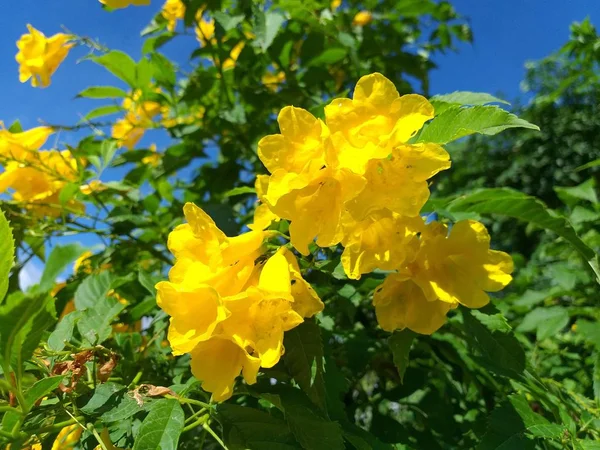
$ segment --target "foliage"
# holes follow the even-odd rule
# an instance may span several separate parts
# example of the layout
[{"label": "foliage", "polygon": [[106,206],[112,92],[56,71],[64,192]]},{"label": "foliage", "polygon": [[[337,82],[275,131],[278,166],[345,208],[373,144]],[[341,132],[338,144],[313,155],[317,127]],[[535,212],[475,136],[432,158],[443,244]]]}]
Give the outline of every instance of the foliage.
[{"label": "foliage", "polygon": [[[471,41],[470,29],[448,2],[402,0],[353,2],[277,0],[272,2],[168,0],[145,30],[141,60],[79,36],[46,37],[33,28],[23,41],[46,40],[18,60],[41,86],[60,74],[60,61],[83,46],[91,50],[83,64],[97,64],[115,83],[88,87],[77,96],[99,101],[80,123],[22,130],[18,123],[0,131],[1,188],[4,214],[0,216],[0,292],[1,442],[14,448],[147,449],[303,449],[593,448],[600,435],[600,311],[596,303],[600,208],[592,169],[568,171],[595,159],[597,78],[549,87],[558,74],[597,70],[596,32],[588,21],[573,27],[574,39],[561,52],[569,57],[544,61],[527,75],[537,100],[513,114],[491,103],[506,103],[486,93],[461,92],[431,97],[396,97],[417,90],[428,96],[428,78],[436,53],[451,49],[457,40]],[[347,192],[362,182],[369,190],[352,198],[329,197],[317,204],[291,202],[284,208],[255,176],[276,185],[281,174],[317,186],[336,181]],[[331,238],[322,222],[336,209],[352,211],[357,231]],[[58,130],[80,132],[81,141],[62,151],[42,150],[48,136]],[[32,259],[45,263],[40,283],[20,290],[18,276]],[[512,252],[517,266],[511,287],[488,303],[487,292],[500,290],[511,280],[512,262],[505,253],[490,250],[490,236],[478,219],[490,225],[492,245]],[[344,140],[328,141],[335,132],[375,153],[343,159]],[[195,38],[198,44],[187,61],[171,61],[168,49]],[[145,7],[147,0],[103,0],[102,15],[119,8]],[[427,203],[429,178],[450,165],[442,144],[449,144],[453,168],[433,182],[434,195]],[[76,235],[85,245],[62,242],[66,235]],[[385,170],[406,175],[379,180]],[[223,329],[226,319],[235,319],[238,328]],[[274,135],[278,112],[282,135]],[[299,190],[290,183],[283,197]],[[507,158],[514,148],[519,149],[519,158]],[[299,299],[313,301],[309,311]],[[121,181],[103,181],[112,173]],[[243,267],[248,278],[237,279]]]}]

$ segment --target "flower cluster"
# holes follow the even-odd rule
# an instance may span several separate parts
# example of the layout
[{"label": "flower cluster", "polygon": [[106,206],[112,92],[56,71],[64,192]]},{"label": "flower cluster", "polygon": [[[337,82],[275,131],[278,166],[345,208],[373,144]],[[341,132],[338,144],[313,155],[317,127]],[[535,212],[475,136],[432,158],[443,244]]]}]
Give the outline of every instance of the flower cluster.
[{"label": "flower cluster", "polygon": [[112,137],[118,140],[120,145],[124,146],[129,149],[133,149],[137,143],[143,136],[146,130],[153,125],[152,119],[162,111],[161,104],[155,101],[142,99],[142,91],[136,90],[128,97],[123,100],[122,106],[125,111],[124,118],[117,120],[112,129]]},{"label": "flower cluster", "polygon": [[273,217],[289,220],[291,243],[303,255],[309,254],[309,246],[315,238],[318,247],[330,247],[341,243],[344,247],[341,259],[346,274],[353,279],[377,269],[393,272],[375,294],[373,299],[380,325],[387,330],[408,328],[421,333],[431,333],[441,326],[449,309],[460,303],[469,307],[481,307],[489,301],[486,293],[500,290],[511,281],[512,261],[509,255],[489,249],[489,236],[482,224],[472,221],[459,222],[450,229],[439,222],[426,225],[419,214],[429,196],[428,180],[440,171],[450,168],[449,154],[436,143],[412,143],[412,139],[429,119],[434,118],[434,108],[423,96],[412,94],[400,96],[392,82],[379,73],[360,78],[352,98],[334,99],[325,109],[325,123],[305,110],[289,106],[283,109],[278,117],[281,133],[264,137],[258,144],[258,155],[270,174],[257,176],[256,189],[261,203],[254,224],[265,229]]},{"label": "flower cluster", "polygon": [[157,303],[171,317],[168,338],[174,354],[191,354],[191,372],[203,382],[203,388],[210,393],[215,401],[221,401],[231,397],[235,378],[241,374],[247,383],[254,383],[260,367],[268,368],[276,365],[284,351],[283,334],[323,309],[323,304],[312,288],[303,278],[294,254],[284,247],[267,257],[264,242],[271,232],[255,230],[231,238],[226,236],[203,210],[189,202],[183,207],[187,223],[177,227],[169,234],[168,247],[177,259],[169,274],[169,280],[157,284]]},{"label": "flower cluster", "polygon": [[19,64],[19,78],[21,82],[25,82],[31,79],[32,86],[37,87],[45,87],[49,86],[51,76],[66,57],[69,51],[74,46],[70,41],[72,36],[62,33],[58,33],[48,39],[43,33],[29,25],[27,26],[29,33],[22,36],[17,42],[18,52],[16,56],[16,60]]},{"label": "flower cluster", "polygon": [[[0,129],[0,162],[4,167],[4,171],[0,175],[0,193],[10,191],[14,200],[24,203],[26,207],[36,217],[46,216],[58,217],[63,209],[59,197],[61,191],[68,183],[78,181],[80,177],[77,162],[69,151],[39,150],[53,132],[51,127],[38,127],[23,132],[13,133],[4,129]],[[83,204],[70,199],[64,206],[68,211],[81,211]]]}]

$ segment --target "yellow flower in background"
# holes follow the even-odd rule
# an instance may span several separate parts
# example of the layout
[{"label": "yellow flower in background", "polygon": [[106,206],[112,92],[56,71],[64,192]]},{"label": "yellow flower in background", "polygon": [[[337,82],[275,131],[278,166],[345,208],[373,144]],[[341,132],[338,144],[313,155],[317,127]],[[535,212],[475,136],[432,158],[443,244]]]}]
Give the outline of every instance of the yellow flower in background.
[{"label": "yellow flower in background", "polygon": [[202,17],[203,12],[198,10],[197,18],[197,25],[195,31],[197,39],[203,47],[209,42],[214,45],[217,41],[214,39],[215,29],[215,22],[213,18],[207,19]]},{"label": "yellow flower in background", "polygon": [[284,83],[286,79],[285,72],[281,71],[275,72],[277,73],[268,72],[262,76],[261,82],[272,92],[276,92],[280,85]]},{"label": "yellow flower in background", "polygon": [[159,165],[162,158],[162,154],[157,152],[157,148],[155,144],[151,144],[149,148],[149,150],[153,153],[141,159],[143,164],[146,164],[155,167]]},{"label": "yellow flower in background", "polygon": [[245,41],[240,41],[233,47],[228,58],[224,62],[222,66],[223,70],[228,70],[234,68],[238,58],[242,51],[245,46]]},{"label": "yellow flower in background", "polygon": [[150,0],[98,0],[103,4],[113,9],[118,9],[125,8],[131,5],[138,6],[145,6],[150,5]]},{"label": "yellow flower in background", "polygon": [[52,446],[51,450],[66,450],[74,448],[78,443],[82,433],[83,429],[79,424],[75,424],[62,428],[61,430],[55,439]]},{"label": "yellow flower in background", "polygon": [[50,85],[50,77],[66,57],[69,51],[74,44],[69,42],[73,37],[62,33],[58,33],[47,39],[44,34],[28,24],[29,34],[24,34],[17,42],[17,46],[19,50],[16,56],[16,60],[19,64],[19,80],[24,83],[30,79],[33,87],[46,87]]},{"label": "yellow flower in background", "polygon": [[445,225],[435,222],[427,225],[421,236],[422,244],[414,263],[409,266],[414,280],[420,287],[428,301],[438,299],[446,303],[455,304],[459,303],[470,308],[479,308],[484,306],[490,301],[487,292],[498,292],[512,281],[513,261],[507,253],[490,249],[490,237],[484,225],[474,220],[464,220],[454,224],[449,233]]},{"label": "yellow flower in background", "polygon": [[382,329],[389,332],[406,328],[421,334],[431,334],[439,329],[446,322],[446,313],[457,305],[437,300],[428,301],[419,286],[408,276],[404,274],[395,273],[388,275],[382,285],[377,288],[373,296],[373,303],[375,307],[377,320]]},{"label": "yellow flower in background", "polygon": [[95,192],[101,192],[107,189],[107,187],[99,180],[92,180],[90,183],[86,184],[80,186],[80,192],[84,194],[85,195],[90,195]]},{"label": "yellow flower in background", "polygon": [[350,279],[359,279],[361,274],[369,273],[375,269],[388,270],[394,270],[400,267],[406,262],[413,262],[419,247],[418,233],[422,230],[424,225],[421,217],[403,217],[386,210],[382,210],[357,223],[353,221],[343,241],[344,249],[341,259],[344,270]]},{"label": "yellow flower in background", "polygon": [[273,367],[283,355],[283,337],[285,332],[302,323],[305,317],[310,317],[322,310],[323,304],[309,284],[303,279],[295,256],[283,247],[266,260],[263,255],[266,249],[263,242],[270,234],[257,229],[232,238],[226,236],[206,213],[194,204],[188,203],[183,208],[188,223],[176,227],[169,235],[168,247],[177,259],[169,274],[169,280],[157,284],[157,304],[171,317],[168,338],[174,354],[190,353],[192,373],[202,382],[203,389],[212,393],[214,401],[223,401],[231,396],[236,377],[241,373],[247,383],[254,383],[260,367]]},{"label": "yellow flower in background", "polygon": [[116,121],[111,130],[111,135],[114,139],[118,140],[120,145],[132,150],[146,132],[144,131],[152,126],[152,119],[161,112],[162,108],[161,104],[155,101],[142,99],[142,91],[136,90],[128,97],[123,100],[122,105],[126,112],[124,118]]},{"label": "yellow flower in background", "polygon": [[180,0],[167,0],[163,6],[161,11],[161,15],[167,20],[167,27],[169,31],[174,31],[177,24],[177,20],[181,20],[184,18],[186,9],[184,3]]},{"label": "yellow flower in background", "polygon": [[330,9],[334,12],[339,8],[342,2],[342,0],[332,0],[330,4]]},{"label": "yellow flower in background", "polygon": [[372,22],[373,18],[372,13],[368,11],[364,10],[363,11],[359,11],[355,16],[352,23],[354,26],[359,26],[361,27],[367,25]]},{"label": "yellow flower in background", "polygon": [[76,182],[79,178],[77,163],[69,151],[52,151],[33,152],[31,157],[27,159],[27,164],[12,162],[6,164],[5,170],[0,176],[0,192],[12,191],[12,197],[16,201],[25,203],[25,207],[31,211],[34,216],[39,217],[45,216],[58,217],[63,209],[69,212],[78,212],[84,209],[82,203],[70,199],[65,205],[61,205],[59,198],[61,190],[70,182]]},{"label": "yellow flower in background", "polygon": [[21,161],[31,157],[31,152],[38,150],[42,147],[49,137],[55,131],[50,127],[38,127],[23,131],[14,133],[4,128],[4,124],[0,121],[0,158],[10,159]]}]

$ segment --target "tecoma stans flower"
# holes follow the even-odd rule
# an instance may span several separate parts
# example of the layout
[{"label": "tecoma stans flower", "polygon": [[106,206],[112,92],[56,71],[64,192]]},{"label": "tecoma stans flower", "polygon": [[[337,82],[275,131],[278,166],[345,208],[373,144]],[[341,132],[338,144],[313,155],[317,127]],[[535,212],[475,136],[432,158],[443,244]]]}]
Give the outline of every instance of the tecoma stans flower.
[{"label": "tecoma stans flower", "polygon": [[116,121],[112,128],[111,133],[112,137],[118,140],[120,145],[124,146],[129,149],[133,149],[137,143],[143,136],[146,129],[152,126],[152,118],[160,113],[162,108],[159,102],[148,100],[142,100],[142,94],[140,90],[136,90],[128,97],[123,100],[122,105],[126,112],[124,118]]},{"label": "tecoma stans flower", "polygon": [[62,33],[58,33],[48,38],[41,32],[28,24],[27,27],[30,33],[22,35],[17,42],[17,46],[19,50],[16,56],[16,60],[19,64],[19,80],[24,83],[30,79],[33,87],[46,87],[50,85],[50,77],[66,57],[69,51],[74,44],[70,42],[72,36]]},{"label": "tecoma stans flower", "polygon": [[8,160],[13,160],[22,161],[32,157],[31,153],[40,149],[54,131],[51,127],[38,127],[20,132],[12,132],[4,128],[0,121],[0,158]]},{"label": "tecoma stans flower", "polygon": [[163,17],[167,20],[167,29],[170,31],[174,31],[176,27],[178,20],[182,20],[184,18],[186,9],[184,3],[180,0],[167,0],[163,6],[161,13]]},{"label": "tecoma stans flower", "polygon": [[470,308],[479,308],[484,306],[490,301],[487,292],[498,292],[512,281],[513,261],[507,253],[490,249],[490,237],[484,225],[474,220],[463,220],[454,224],[449,233],[446,225],[436,222],[427,225],[421,236],[421,247],[414,262],[409,265],[414,281],[419,285],[428,301],[438,299],[446,303],[455,304],[459,303]]},{"label": "tecoma stans flower", "polygon": [[146,6],[150,5],[150,0],[98,0],[103,4],[113,9],[118,9],[125,8],[131,5],[138,6]]},{"label": "tecoma stans flower", "polygon": [[368,11],[364,10],[358,12],[353,19],[353,25],[362,27],[363,26],[368,25],[373,19],[372,13]]},{"label": "tecoma stans flower", "polygon": [[390,332],[407,328],[421,334],[431,334],[439,329],[446,322],[446,315],[450,309],[454,308],[458,305],[436,300],[428,301],[420,288],[407,274],[394,273],[387,276],[383,284],[376,289],[373,298],[377,320],[383,330]]}]

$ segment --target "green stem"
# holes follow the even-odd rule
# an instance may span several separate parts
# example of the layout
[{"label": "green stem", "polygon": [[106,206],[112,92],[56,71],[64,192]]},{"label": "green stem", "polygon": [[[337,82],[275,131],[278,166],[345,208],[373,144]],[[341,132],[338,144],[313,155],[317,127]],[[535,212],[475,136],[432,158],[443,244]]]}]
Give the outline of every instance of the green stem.
[{"label": "green stem", "polygon": [[6,406],[0,406],[0,412],[14,412],[21,415],[23,414],[23,412],[20,408],[16,407]]},{"label": "green stem", "polygon": [[227,446],[224,443],[218,436],[210,427],[208,424],[209,423],[204,423],[203,426],[204,429],[221,445],[223,449],[228,450]]},{"label": "green stem", "polygon": [[58,431],[65,427],[75,424],[83,420],[83,417],[77,417],[72,419],[71,419],[51,425],[35,429],[23,430],[27,435],[40,434],[49,432]]},{"label": "green stem", "polygon": [[108,449],[101,437],[98,433],[94,426],[90,424],[88,427],[88,430],[90,430],[98,442],[100,447],[104,450],[108,450]]},{"label": "green stem", "polygon": [[208,415],[210,414],[205,414],[205,415],[199,418],[199,419],[192,423],[184,427],[182,432],[184,432],[188,431],[197,427],[197,426],[204,425],[210,416]]},{"label": "green stem", "polygon": [[207,409],[211,409],[211,405],[197,400],[180,397],[171,396],[166,394],[165,398],[169,398],[174,399],[180,402],[181,403],[188,403],[197,405]]},{"label": "green stem", "polygon": [[134,388],[140,380],[143,374],[143,371],[141,370],[137,372],[137,373],[131,382],[128,387],[130,389]]}]

